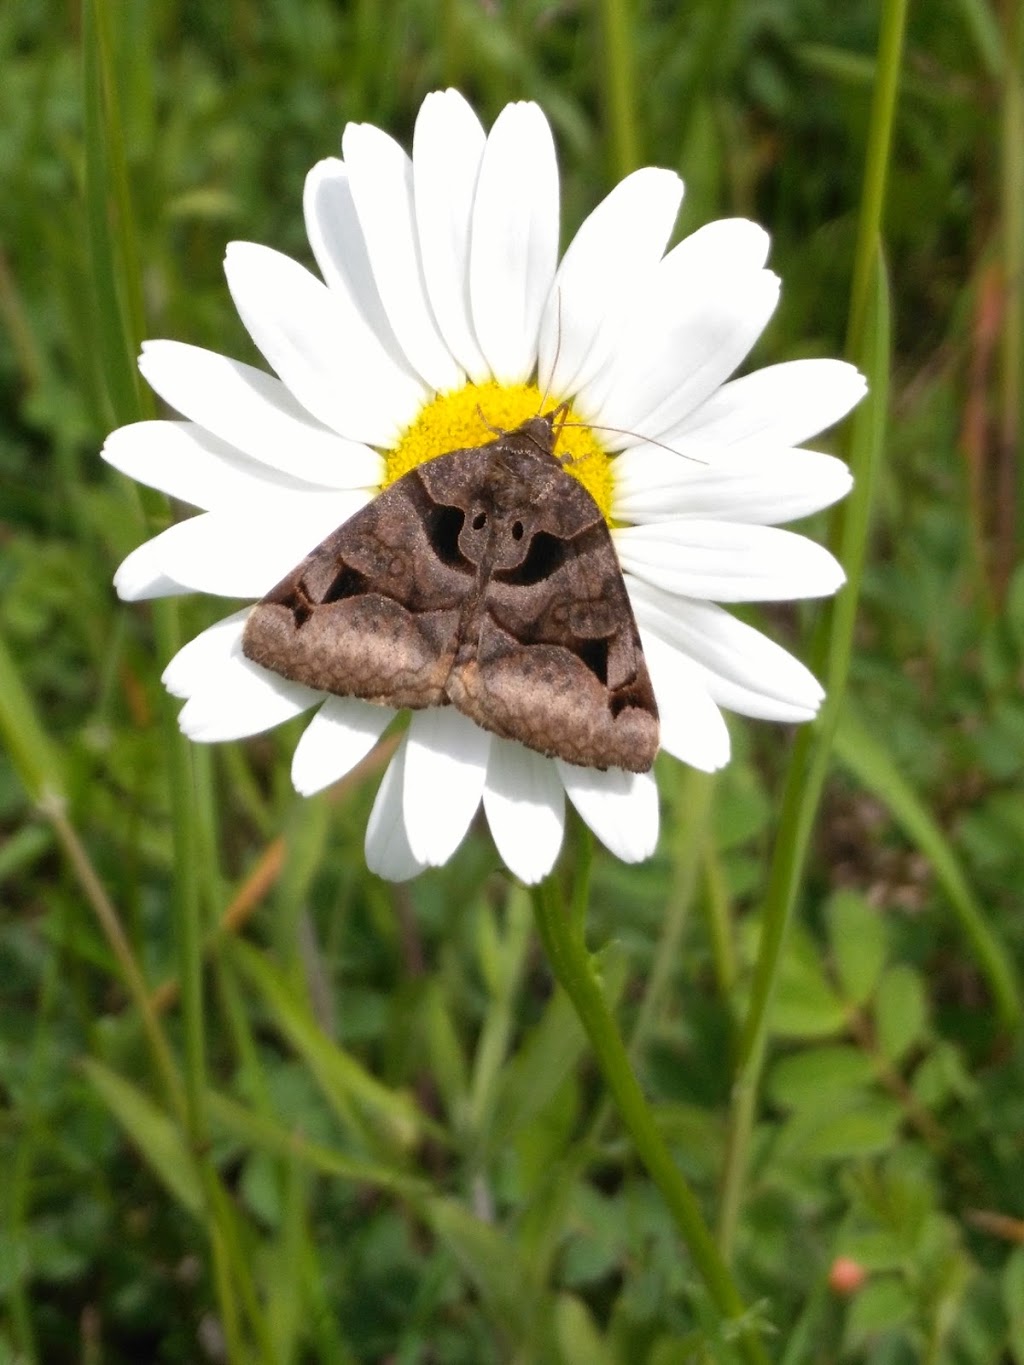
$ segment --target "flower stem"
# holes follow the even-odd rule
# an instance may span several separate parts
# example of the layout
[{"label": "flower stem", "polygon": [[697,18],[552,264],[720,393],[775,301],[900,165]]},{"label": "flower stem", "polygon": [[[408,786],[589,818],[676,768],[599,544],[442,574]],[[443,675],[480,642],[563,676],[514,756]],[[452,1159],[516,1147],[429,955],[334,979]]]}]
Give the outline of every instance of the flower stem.
[{"label": "flower stem", "polygon": [[601,13],[603,32],[604,74],[610,142],[612,149],[614,179],[620,179],[634,171],[640,163],[633,68],[632,26],[626,0],[602,0]]},{"label": "flower stem", "polygon": [[882,444],[887,400],[889,335],[888,295],[880,241],[907,6],[907,0],[885,0],[882,9],[880,40],[857,237],[846,348],[848,359],[868,367],[870,394],[855,416],[850,437],[855,490],[838,520],[839,549],[849,579],[841,596],[824,610],[814,642],[814,666],[825,673],[828,697],[816,727],[805,727],[796,740],[783,791],[780,820],[763,911],[761,940],[748,1011],[741,1030],[726,1147],[718,1235],[723,1257],[730,1257],[741,1207],[760,1079],[767,1044],[769,1015],[791,915],[798,894],[849,666],[856,609],[867,541],[872,496]]},{"label": "flower stem", "polygon": [[554,975],[570,999],[587,1034],[621,1118],[631,1136],[637,1153],[661,1192],[699,1272],[720,1313],[736,1335],[737,1344],[750,1365],[765,1365],[767,1356],[742,1301],[729,1272],[717,1250],[694,1195],[679,1170],[656,1125],[655,1119],[633,1072],[622,1037],[607,1004],[580,926],[570,920],[556,880],[551,876],[532,891],[536,923]]}]

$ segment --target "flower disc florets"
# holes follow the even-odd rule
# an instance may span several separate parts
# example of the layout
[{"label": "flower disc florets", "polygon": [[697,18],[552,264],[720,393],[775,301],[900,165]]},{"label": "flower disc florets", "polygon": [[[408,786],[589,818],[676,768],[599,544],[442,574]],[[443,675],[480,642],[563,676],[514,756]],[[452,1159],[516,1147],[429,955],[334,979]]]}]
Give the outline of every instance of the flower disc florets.
[{"label": "flower disc florets", "polygon": [[[386,468],[382,486],[387,486],[423,462],[458,449],[476,447],[494,439],[496,434],[514,429],[527,420],[556,405],[533,384],[503,385],[493,381],[480,384],[468,384],[453,392],[438,395],[427,403],[390,451],[385,454]],[[557,453],[566,471],[579,480],[596,501],[606,519],[610,521],[611,493],[610,459],[590,429],[570,407],[558,419]]]}]

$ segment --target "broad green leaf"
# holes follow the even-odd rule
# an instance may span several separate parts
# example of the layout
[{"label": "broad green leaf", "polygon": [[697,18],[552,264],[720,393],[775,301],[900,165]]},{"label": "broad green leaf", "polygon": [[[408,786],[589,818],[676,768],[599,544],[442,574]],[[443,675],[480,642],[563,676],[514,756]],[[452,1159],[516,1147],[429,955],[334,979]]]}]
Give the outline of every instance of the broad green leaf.
[{"label": "broad green leaf", "polygon": [[925,1038],[927,1026],[927,1002],[924,984],[919,974],[907,964],[897,964],[886,971],[880,982],[875,1003],[875,1022],[879,1045],[884,1056],[892,1063],[898,1062],[914,1044]]},{"label": "broad green leaf", "polygon": [[847,1008],[828,982],[815,950],[808,937],[794,931],[788,950],[781,963],[778,985],[771,1013],[772,1030],[777,1036],[802,1038],[827,1037],[840,1031],[846,1026]]},{"label": "broad green leaf", "polygon": [[629,1239],[628,1210],[623,1199],[607,1197],[586,1184],[580,1184],[575,1191],[565,1226],[568,1237],[561,1260],[563,1281],[572,1286],[592,1284],[607,1277],[624,1258]]},{"label": "broad green leaf", "polygon": [[885,962],[886,952],[886,931],[883,919],[861,896],[849,891],[841,891],[831,898],[827,909],[830,944],[838,978],[847,999],[856,1004],[863,1004],[872,994]]},{"label": "broad green leaf", "polygon": [[968,1098],[976,1092],[977,1084],[967,1071],[959,1048],[955,1044],[942,1040],[935,1045],[914,1072],[912,1080],[912,1088],[915,1096],[920,1103],[930,1109],[936,1109],[952,1098]]},{"label": "broad green leaf", "polygon": [[908,1252],[905,1239],[885,1230],[874,1230],[867,1232],[843,1235],[839,1248],[839,1254],[848,1257],[869,1271],[880,1271],[897,1270],[906,1263]]},{"label": "broad green leaf", "polygon": [[95,1059],[86,1059],[80,1064],[89,1081],[167,1190],[194,1216],[201,1217],[204,1201],[194,1163],[178,1128],[157,1105],[137,1088]]},{"label": "broad green leaf", "polygon": [[613,1361],[598,1328],[585,1304],[577,1297],[567,1293],[559,1294],[555,1307],[555,1332],[557,1346],[563,1365],[613,1365]]},{"label": "broad green leaf", "polygon": [[895,1329],[911,1322],[914,1315],[914,1300],[901,1279],[895,1276],[886,1276],[870,1282],[861,1289],[853,1300],[848,1311],[845,1338],[847,1348],[853,1350],[877,1334]]},{"label": "broad green leaf", "polygon": [[896,1140],[903,1113],[897,1102],[881,1095],[865,1097],[864,1102],[843,1111],[826,1108],[816,1114],[800,1110],[784,1127],[779,1139],[780,1150],[791,1160],[796,1157],[802,1160],[837,1160],[867,1156],[889,1149]]},{"label": "broad green leaf", "polygon": [[809,1048],[781,1058],[772,1066],[766,1082],[767,1094],[773,1102],[783,1107],[796,1109],[807,1108],[816,1110],[835,1097],[840,1098],[850,1092],[872,1084],[876,1068],[870,1057],[851,1045],[836,1045]]}]

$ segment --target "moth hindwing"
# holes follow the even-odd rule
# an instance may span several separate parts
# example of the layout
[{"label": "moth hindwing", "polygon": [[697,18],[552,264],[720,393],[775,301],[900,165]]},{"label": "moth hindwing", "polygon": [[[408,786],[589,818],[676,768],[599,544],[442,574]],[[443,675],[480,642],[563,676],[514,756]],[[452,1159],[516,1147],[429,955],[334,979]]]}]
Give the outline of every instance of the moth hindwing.
[{"label": "moth hindwing", "polygon": [[241,643],[246,657],[280,675],[330,693],[402,709],[453,704],[486,730],[580,766],[647,771],[658,749],[658,712],[635,621],[607,524],[594,499],[554,456],[553,414],[532,419],[486,444],[436,457],[403,475],[323,541],[252,610]]}]

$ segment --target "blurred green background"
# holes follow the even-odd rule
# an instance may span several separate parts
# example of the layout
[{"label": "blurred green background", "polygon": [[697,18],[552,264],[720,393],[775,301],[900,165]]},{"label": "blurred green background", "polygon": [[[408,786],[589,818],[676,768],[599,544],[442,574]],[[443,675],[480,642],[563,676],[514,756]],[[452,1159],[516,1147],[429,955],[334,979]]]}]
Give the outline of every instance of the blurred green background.
[{"label": "blurred green background", "polygon": [[[556,129],[563,185],[563,242],[616,179],[637,163],[677,167],[688,186],[679,232],[725,214],[751,216],[769,228],[784,297],[750,363],[843,352],[880,16],[868,0],[696,0],[688,5],[327,0],[109,0],[83,12],[72,1],[20,0],[0,7],[0,672],[11,758],[0,755],[0,1362],[524,1362],[634,1365],[734,1358],[660,1200],[610,1112],[582,1037],[532,938],[528,898],[502,875],[483,831],[444,868],[398,888],[369,877],[360,850],[380,765],[309,803],[287,781],[296,727],[210,752],[179,746],[158,678],[172,645],[221,615],[217,602],[183,600],[179,616],[117,603],[109,581],[120,558],[172,514],[101,464],[99,445],[136,402],[116,366],[115,300],[132,334],[174,337],[254,360],[220,273],[227,240],[256,239],[310,262],[300,210],[303,177],[353,119],[377,122],[407,144],[423,94],[456,83],[489,123],[508,99],[537,98]],[[1017,562],[1024,252],[1023,6],[1019,0],[920,0],[909,16],[883,232],[894,306],[890,412],[849,692],[771,1020],[773,1035],[731,1250],[738,1282],[779,1362],[1024,1362],[1024,1059],[1017,1001],[1023,954],[1024,577]],[[732,766],[714,782],[665,762],[660,853],[639,869],[595,858],[589,936],[661,1128],[716,1224],[738,1021],[744,1016],[790,732],[737,719]],[[772,610],[752,617],[806,658],[814,611]],[[188,983],[201,948],[207,965],[201,1001]],[[196,818],[179,806],[191,766]]]}]

